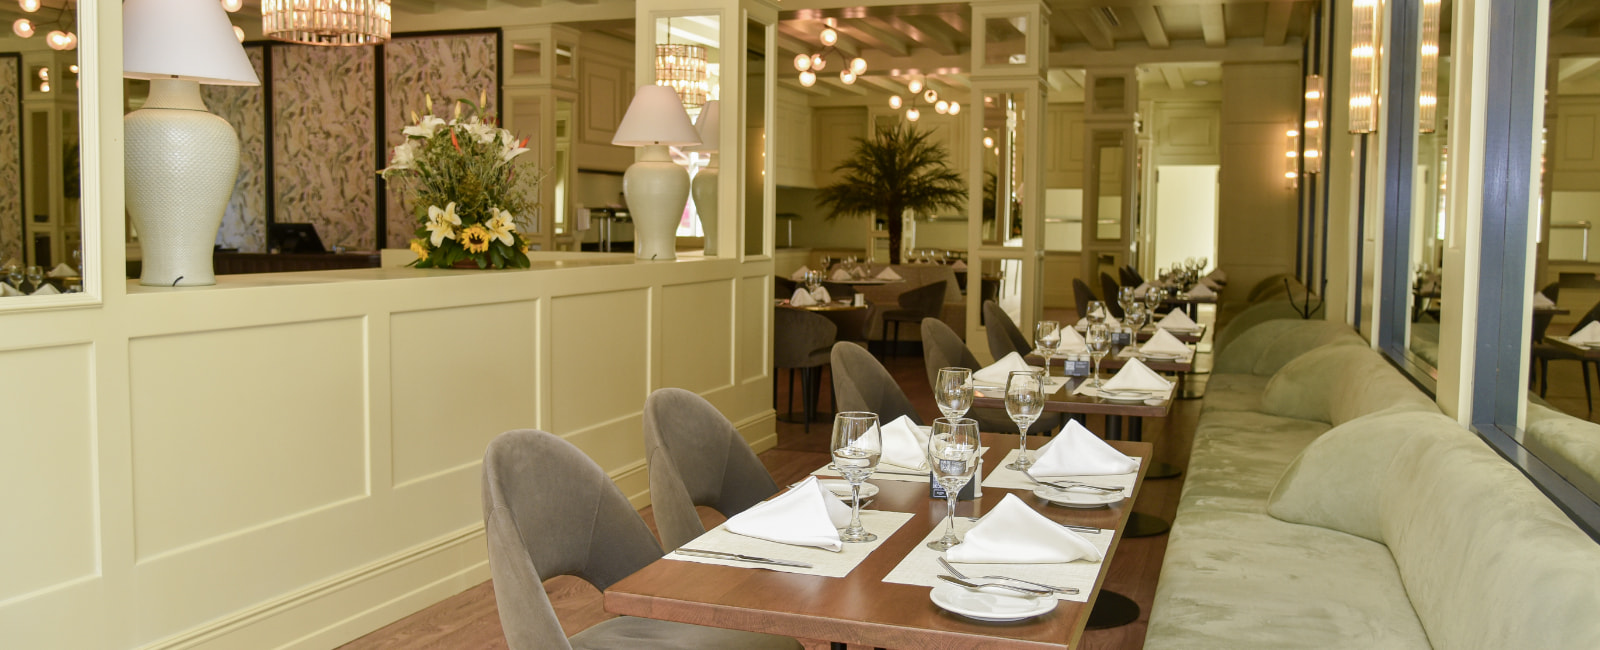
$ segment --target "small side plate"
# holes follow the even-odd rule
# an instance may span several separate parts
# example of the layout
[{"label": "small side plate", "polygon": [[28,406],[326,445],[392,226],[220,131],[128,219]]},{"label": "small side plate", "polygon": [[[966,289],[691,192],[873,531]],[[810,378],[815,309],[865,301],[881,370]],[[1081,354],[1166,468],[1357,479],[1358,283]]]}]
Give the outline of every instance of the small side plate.
[{"label": "small side plate", "polygon": [[1034,495],[1056,505],[1075,508],[1096,508],[1108,506],[1122,501],[1126,496],[1121,492],[1111,493],[1102,493],[1090,491],[1064,490],[1041,485],[1033,490]]},{"label": "small side plate", "polygon": [[1054,597],[1032,597],[1011,593],[1005,590],[969,590],[957,585],[942,582],[931,590],[930,597],[934,604],[952,613],[977,620],[989,622],[1013,622],[1048,613],[1057,607],[1058,600]]},{"label": "small side plate", "polygon": [[[841,499],[847,501],[851,499],[851,488],[848,481],[839,479],[824,479],[819,481],[822,487]],[[862,500],[870,499],[879,493],[879,486],[868,482],[860,485],[860,496]]]}]

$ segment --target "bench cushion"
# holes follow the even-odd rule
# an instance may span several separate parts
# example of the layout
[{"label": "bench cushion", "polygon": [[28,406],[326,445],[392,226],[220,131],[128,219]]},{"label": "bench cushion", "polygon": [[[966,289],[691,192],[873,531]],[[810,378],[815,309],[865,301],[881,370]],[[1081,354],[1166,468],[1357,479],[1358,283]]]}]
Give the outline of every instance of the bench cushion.
[{"label": "bench cushion", "polygon": [[1216,509],[1245,512],[1264,513],[1266,501],[1284,470],[1303,448],[1329,428],[1325,423],[1281,417],[1247,411],[1210,413],[1203,418],[1196,432],[1179,509],[1179,520],[1191,509]]},{"label": "bench cushion", "polygon": [[1276,415],[1321,421],[1336,425],[1379,411],[1399,412],[1406,411],[1438,412],[1435,403],[1413,385],[1376,352],[1364,346],[1352,345],[1329,345],[1304,353],[1288,363],[1271,378],[1262,396],[1263,410]]},{"label": "bench cushion", "polygon": [[1201,404],[1202,414],[1214,411],[1261,411],[1261,396],[1270,378],[1251,374],[1221,374],[1213,373],[1206,379],[1204,399]]}]

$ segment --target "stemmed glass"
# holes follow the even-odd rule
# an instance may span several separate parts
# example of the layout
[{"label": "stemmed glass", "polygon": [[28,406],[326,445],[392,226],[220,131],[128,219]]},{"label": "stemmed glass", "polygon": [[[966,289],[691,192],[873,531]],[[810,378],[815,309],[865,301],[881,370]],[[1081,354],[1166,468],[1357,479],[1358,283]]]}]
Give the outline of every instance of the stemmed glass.
[{"label": "stemmed glass", "polygon": [[1145,305],[1149,313],[1152,323],[1162,304],[1165,292],[1165,289],[1160,287],[1151,287],[1147,292],[1144,298]]},{"label": "stemmed glass", "polygon": [[1057,321],[1043,320],[1036,323],[1035,343],[1044,358],[1044,380],[1048,382],[1050,378],[1050,362],[1060,343],[1060,325]]},{"label": "stemmed glass", "polygon": [[43,281],[45,277],[45,272],[41,265],[29,265],[26,270],[26,275],[29,282],[32,286],[34,291],[38,291],[42,286]]},{"label": "stemmed glass", "polygon": [[1139,298],[1135,294],[1135,288],[1124,286],[1118,290],[1117,298],[1118,304],[1122,307],[1125,315],[1131,309],[1133,304],[1139,302]]},{"label": "stemmed glass", "polygon": [[821,272],[817,271],[810,271],[804,275],[804,282],[808,292],[814,294],[816,293],[821,284],[823,276]]},{"label": "stemmed glass", "polygon": [[933,420],[927,450],[927,454],[933,477],[946,490],[948,530],[943,537],[926,545],[930,549],[943,551],[962,543],[955,533],[955,516],[958,494],[973,477],[976,469],[979,450],[979,430],[977,421],[969,418],[946,418]]},{"label": "stemmed glass", "polygon": [[971,382],[972,371],[968,368],[954,367],[946,367],[939,370],[936,379],[934,390],[937,405],[942,414],[947,418],[959,418],[965,415],[970,408],[973,400],[973,386]]},{"label": "stemmed glass", "polygon": [[1111,339],[1109,329],[1103,324],[1092,324],[1085,335],[1085,343],[1091,355],[1093,363],[1093,377],[1090,385],[1097,388],[1103,385],[1099,375],[1100,362],[1109,350]]},{"label": "stemmed glass", "polygon": [[1016,460],[1004,467],[1022,472],[1032,466],[1033,462],[1029,456],[1026,441],[1028,429],[1042,415],[1044,404],[1043,384],[1039,370],[1026,370],[1009,373],[1005,396],[1006,411],[1019,428],[1020,438],[1019,444],[1020,452]]},{"label": "stemmed glass", "polygon": [[876,535],[865,530],[860,521],[860,485],[874,472],[882,453],[881,434],[876,413],[852,411],[838,413],[835,419],[831,443],[832,467],[849,482],[852,492],[852,517],[849,526],[839,533],[842,542],[869,542],[877,539]]},{"label": "stemmed glass", "polygon": [[1139,301],[1134,301],[1127,306],[1125,313],[1124,324],[1129,328],[1130,334],[1130,345],[1136,344],[1138,335],[1146,321],[1147,311],[1143,303]]},{"label": "stemmed glass", "polygon": [[15,264],[8,264],[3,269],[6,277],[13,288],[20,290],[24,274],[21,267]]},{"label": "stemmed glass", "polygon": [[1098,300],[1090,300],[1087,305],[1087,319],[1091,325],[1105,322],[1108,312],[1104,303]]}]

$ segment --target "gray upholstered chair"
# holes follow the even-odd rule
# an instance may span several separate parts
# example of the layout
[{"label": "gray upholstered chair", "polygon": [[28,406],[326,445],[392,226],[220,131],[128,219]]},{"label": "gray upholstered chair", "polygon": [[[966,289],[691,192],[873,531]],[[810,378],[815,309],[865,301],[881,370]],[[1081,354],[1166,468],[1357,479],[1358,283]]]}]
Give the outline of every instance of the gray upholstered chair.
[{"label": "gray upholstered chair", "polygon": [[1079,318],[1086,317],[1088,309],[1088,303],[1097,299],[1091,289],[1082,279],[1074,278],[1072,282],[1076,311]]},{"label": "gray upholstered chair", "polygon": [[482,497],[491,572],[498,611],[509,647],[513,650],[543,650],[577,648],[611,649],[629,647],[668,648],[748,648],[798,650],[801,644],[786,638],[623,616],[601,622],[567,639],[549,601],[542,580],[562,575],[576,576],[602,590],[660,558],[663,553],[642,519],[601,468],[570,443],[541,430],[514,430],[499,435],[489,445],[484,457]]},{"label": "gray upholstered chair", "polygon": [[[1032,351],[1032,346],[1028,338],[995,301],[985,301],[982,306],[983,315],[987,323],[986,331],[990,354],[997,360],[1012,352],[1025,356]],[[928,329],[925,324],[922,329]]]},{"label": "gray upholstered chair", "polygon": [[[924,317],[939,317],[944,304],[947,282],[941,280],[901,293],[897,298],[900,309],[888,311],[882,315],[884,329],[882,338],[888,347],[891,356],[897,353],[901,323],[919,324]],[[893,342],[889,343],[889,329],[892,322],[894,331]]]},{"label": "gray upholstered chair", "polygon": [[1113,317],[1120,320],[1125,316],[1124,311],[1118,301],[1120,286],[1116,280],[1108,273],[1102,272],[1100,276],[1104,300]]},{"label": "gray upholstered chair", "polygon": [[701,535],[705,530],[696,511],[697,505],[710,507],[730,518],[778,492],[778,486],[738,431],[712,404],[693,392],[677,388],[663,388],[652,393],[646,400],[643,415],[643,427],[654,517],[663,547],[670,552]]},{"label": "gray upholstered chair", "polygon": [[[939,369],[949,367],[961,367],[976,370],[983,367],[957,333],[941,320],[930,318],[922,322],[921,333],[926,373],[930,387],[935,386]],[[977,420],[981,431],[1010,433],[1016,431],[1016,426],[1003,409],[974,408],[968,410],[967,416]],[[1046,412],[1028,428],[1030,433],[1048,435],[1063,424],[1063,414]],[[985,304],[985,309],[994,304],[991,300]],[[991,323],[991,332],[995,329]],[[1005,318],[1003,314],[997,318]]]},{"label": "gray upholstered chair", "polygon": [[833,346],[831,354],[831,366],[837,409],[841,411],[870,411],[878,414],[880,423],[887,423],[903,415],[920,425],[922,420],[903,391],[884,367],[865,349],[853,343],[839,342]]},{"label": "gray upholstered chair", "polygon": [[[801,377],[804,427],[807,432],[815,412],[820,389],[820,369],[829,363],[829,350],[837,339],[837,326],[829,319],[816,313],[792,308],[776,307],[774,323],[774,364],[777,369],[789,369],[788,411],[793,413],[794,370],[800,370]],[[776,406],[776,382],[774,382],[774,406]]]}]

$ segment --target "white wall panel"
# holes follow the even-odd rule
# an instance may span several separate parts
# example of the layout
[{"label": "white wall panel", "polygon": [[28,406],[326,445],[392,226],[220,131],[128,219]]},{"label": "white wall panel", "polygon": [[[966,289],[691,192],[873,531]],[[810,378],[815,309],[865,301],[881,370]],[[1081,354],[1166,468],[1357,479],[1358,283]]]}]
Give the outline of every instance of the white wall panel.
[{"label": "white wall panel", "polygon": [[626,463],[642,459],[642,440],[637,418],[649,389],[650,347],[650,291],[639,289],[553,298],[551,302],[551,432],[565,437],[601,427],[589,438],[571,439],[607,470],[614,470]]},{"label": "white wall panel", "polygon": [[662,289],[661,314],[661,387],[677,387],[702,393],[733,384],[733,280],[724,279],[708,282],[667,286]]},{"label": "white wall panel", "polygon": [[737,323],[738,374],[739,382],[756,381],[770,373],[770,358],[761,351],[770,350],[772,302],[770,297],[775,284],[770,276],[739,278],[738,316]]}]

